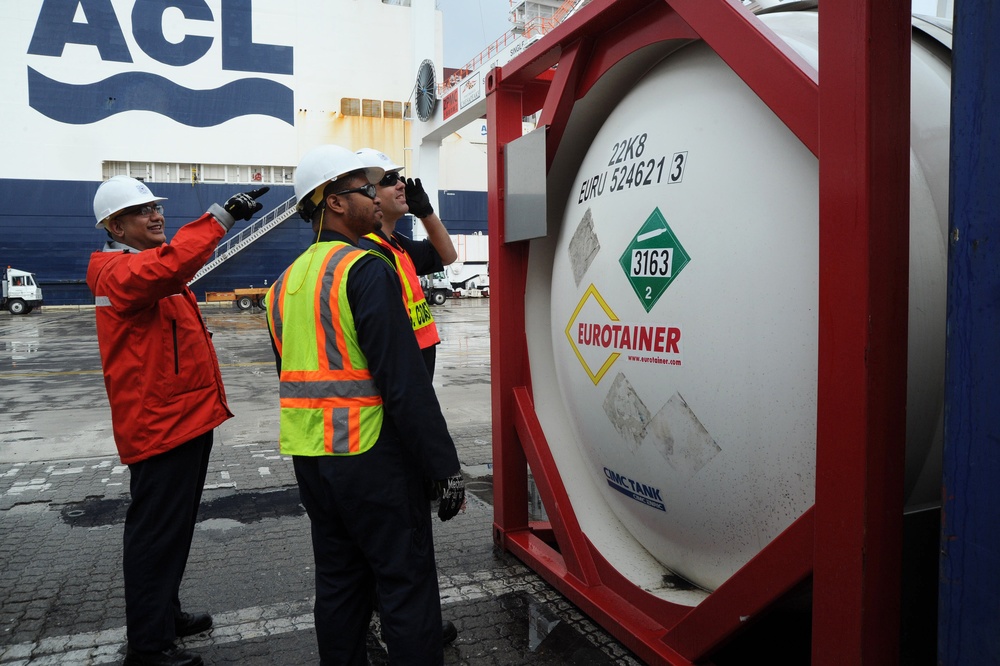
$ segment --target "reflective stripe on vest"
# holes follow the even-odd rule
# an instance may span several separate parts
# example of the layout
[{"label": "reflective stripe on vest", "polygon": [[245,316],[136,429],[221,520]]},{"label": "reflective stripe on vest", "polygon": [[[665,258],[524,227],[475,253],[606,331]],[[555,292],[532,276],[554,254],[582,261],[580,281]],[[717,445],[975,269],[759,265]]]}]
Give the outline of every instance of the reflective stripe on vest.
[{"label": "reflective stripe on vest", "polygon": [[284,280],[288,270],[285,271],[272,285],[265,296],[263,302],[264,308],[267,315],[267,320],[272,339],[280,356],[282,352],[282,321],[280,313],[280,308],[272,308],[271,305],[282,291]]},{"label": "reflective stripe on vest", "polygon": [[346,296],[348,269],[369,252],[340,241],[315,244],[295,261],[270,288],[264,302],[268,317],[268,325],[281,359],[279,398],[280,406],[280,445],[282,454],[307,456],[360,454],[370,449],[378,438],[383,418],[382,401],[358,343],[353,317]]},{"label": "reflective stripe on vest", "polygon": [[440,342],[440,338],[429,306],[427,302],[411,257],[405,251],[388,242],[380,235],[373,232],[366,237],[392,252],[395,260],[395,268],[401,284],[403,301],[408,313],[419,347],[425,349]]}]

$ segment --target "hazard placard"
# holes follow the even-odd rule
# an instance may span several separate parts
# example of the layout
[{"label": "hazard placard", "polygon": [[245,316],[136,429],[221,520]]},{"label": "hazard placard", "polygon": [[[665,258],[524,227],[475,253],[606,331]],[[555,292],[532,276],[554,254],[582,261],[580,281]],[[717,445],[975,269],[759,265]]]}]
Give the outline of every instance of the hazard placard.
[{"label": "hazard placard", "polygon": [[629,282],[647,313],[677,276],[691,260],[657,206],[650,215],[626,248],[619,261]]}]

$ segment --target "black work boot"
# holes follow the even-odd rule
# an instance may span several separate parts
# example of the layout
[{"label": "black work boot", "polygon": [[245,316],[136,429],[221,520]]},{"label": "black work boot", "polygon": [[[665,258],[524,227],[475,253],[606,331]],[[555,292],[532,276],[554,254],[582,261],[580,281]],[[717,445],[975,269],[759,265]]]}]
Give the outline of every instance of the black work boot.
[{"label": "black work boot", "polygon": [[198,613],[192,614],[186,612],[175,618],[175,629],[177,637],[181,638],[190,636],[201,633],[210,629],[213,625],[213,618],[207,613]]},{"label": "black work boot", "polygon": [[451,621],[445,620],[442,625],[443,645],[447,645],[454,641],[457,637],[457,629]]}]

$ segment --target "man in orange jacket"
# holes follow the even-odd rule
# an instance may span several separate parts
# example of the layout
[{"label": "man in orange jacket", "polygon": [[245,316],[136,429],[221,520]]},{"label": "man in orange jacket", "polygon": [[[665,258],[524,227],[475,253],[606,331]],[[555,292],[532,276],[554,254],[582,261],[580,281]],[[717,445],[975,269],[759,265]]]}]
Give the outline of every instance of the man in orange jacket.
[{"label": "man in orange jacket", "polygon": [[248,219],[263,206],[255,200],[269,188],[235,195],[222,206],[215,204],[204,215],[180,228],[168,245],[165,236],[162,197],[156,197],[143,182],[119,175],[103,183],[95,193],[94,208],[98,228],[105,227],[110,239],[102,249],[91,254],[86,281],[95,297],[97,331],[116,444],[122,463],[129,465],[131,501],[125,519],[123,560],[127,634],[126,666],[196,666],[204,663],[200,656],[175,646],[174,639],[206,631],[213,625],[211,615],[181,612],[179,590],[191,544],[215,428],[233,415],[228,407],[216,354],[195,297],[187,285],[237,219]]}]

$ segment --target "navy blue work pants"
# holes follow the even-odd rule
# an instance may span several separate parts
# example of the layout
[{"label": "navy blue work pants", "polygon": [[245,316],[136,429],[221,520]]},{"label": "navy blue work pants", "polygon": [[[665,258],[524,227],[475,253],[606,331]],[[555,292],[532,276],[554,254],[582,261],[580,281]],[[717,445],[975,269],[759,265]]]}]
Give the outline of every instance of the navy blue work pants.
[{"label": "navy blue work pants", "polygon": [[435,344],[421,350],[422,356],[430,378],[433,380],[436,362],[436,353],[437,345]]},{"label": "navy blue work pants", "polygon": [[293,457],[302,502],[310,518],[316,570],[315,624],[322,666],[363,666],[367,665],[366,636],[373,609],[372,587],[377,586],[382,632],[391,665],[439,666],[443,661],[441,610],[431,527],[431,515],[418,465],[406,457],[399,443],[381,441],[365,453],[351,456]]},{"label": "navy blue work pants", "polygon": [[175,448],[129,466],[131,498],[125,520],[123,562],[128,644],[135,650],[152,652],[169,648],[176,640],[175,619],[181,613],[179,590],[189,554],[213,442],[213,432],[210,431]]}]

